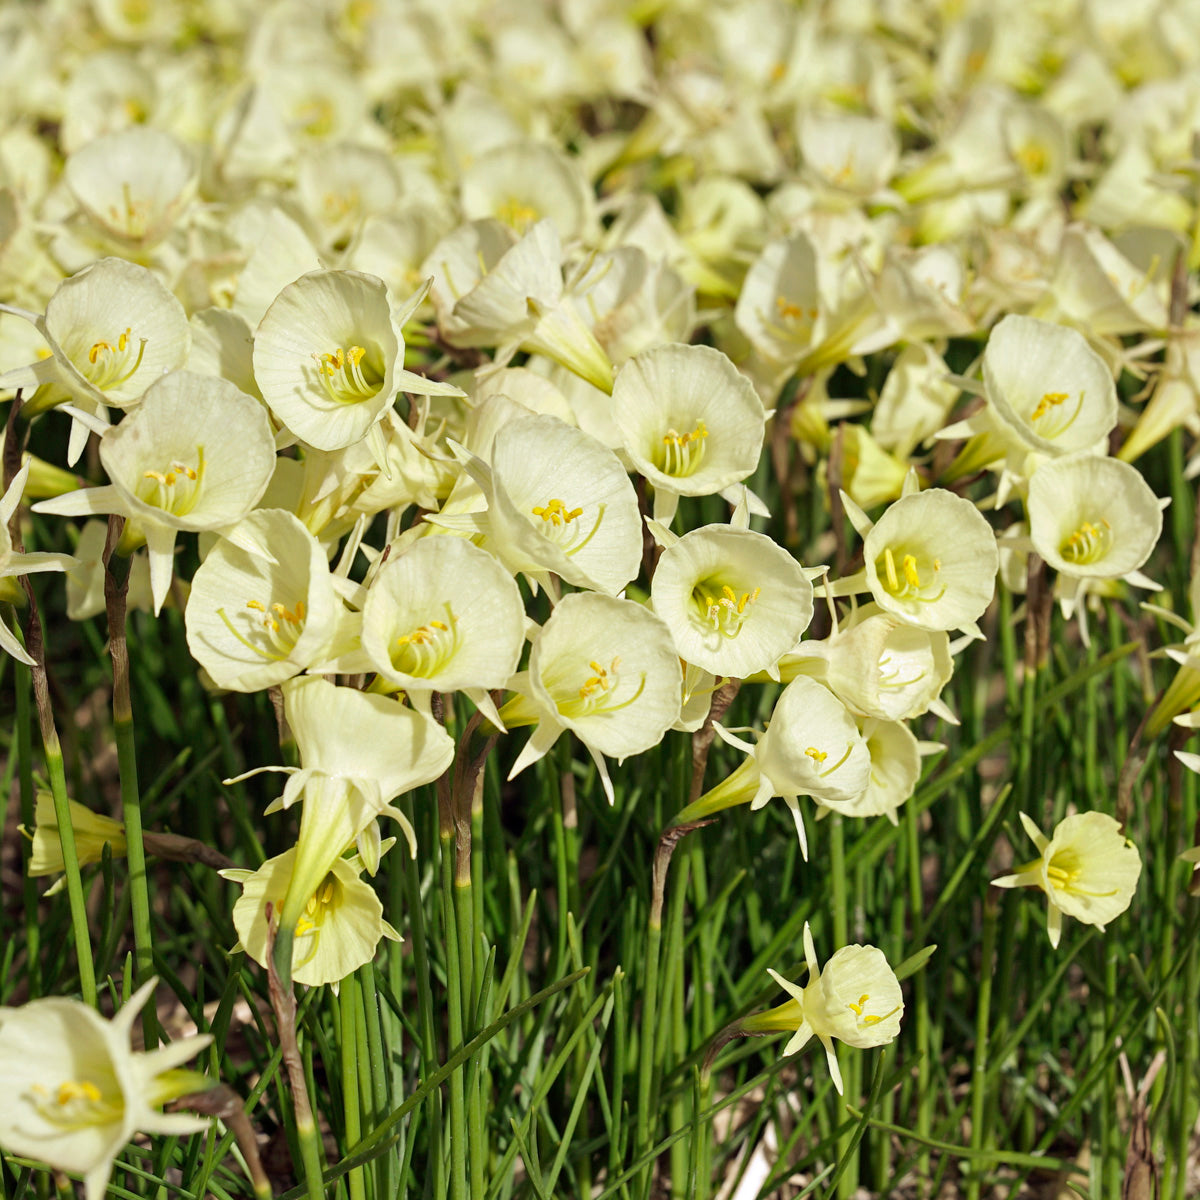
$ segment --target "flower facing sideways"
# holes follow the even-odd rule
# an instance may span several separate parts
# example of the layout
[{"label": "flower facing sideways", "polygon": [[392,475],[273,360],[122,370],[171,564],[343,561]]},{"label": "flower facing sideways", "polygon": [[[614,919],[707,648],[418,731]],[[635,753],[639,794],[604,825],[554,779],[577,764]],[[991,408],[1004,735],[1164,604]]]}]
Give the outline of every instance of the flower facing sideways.
[{"label": "flower facing sideways", "polygon": [[991,881],[996,886],[1008,888],[1022,886],[1038,887],[1046,893],[1048,901],[1048,932],[1053,948],[1059,945],[1064,914],[1103,929],[1106,924],[1129,908],[1141,871],[1141,858],[1135,846],[1121,834],[1118,822],[1105,814],[1092,812],[1070,815],[1057,825],[1052,838],[1047,838],[1026,814],[1020,813],[1022,825],[1039,850],[1039,857],[1010,874]]},{"label": "flower facing sideways", "polygon": [[207,1076],[177,1068],[212,1041],[209,1035],[191,1037],[147,1053],[130,1050],[130,1034],[137,1015],[151,996],[157,979],[146,982],[110,1021],[79,1001],[56,997],[36,1000],[18,1008],[0,1009],[0,1076],[5,1084],[0,1102],[0,1145],[10,1153],[38,1159],[59,1170],[84,1176],[87,1200],[102,1200],[116,1155],[137,1132],[182,1135],[205,1130],[207,1119],[160,1111],[164,1103],[208,1086]]},{"label": "flower facing sideways", "polygon": [[842,947],[820,968],[808,922],[804,926],[804,943],[809,979],[804,988],[789,982],[772,969],[767,972],[793,999],[767,1012],[746,1018],[742,1023],[742,1031],[753,1034],[794,1031],[783,1053],[795,1054],[815,1035],[824,1047],[833,1081],[838,1093],[843,1094],[843,1083],[833,1044],[835,1038],[859,1049],[886,1045],[897,1037],[904,1006],[899,981],[880,949],[865,944]]},{"label": "flower facing sideways", "polygon": [[[330,983],[336,991],[339,982],[359,967],[371,961],[382,936],[399,942],[400,936],[383,917],[382,904],[372,887],[360,878],[363,867],[360,857],[336,858],[322,882],[308,900],[296,928],[293,946],[292,980],[310,987]],[[255,871],[228,869],[220,872],[224,878],[243,884],[242,896],[235,902],[232,915],[242,948],[260,965],[266,967],[269,940],[268,905],[279,912],[289,889],[296,857],[295,847],[267,861]],[[381,844],[381,854],[395,842],[389,838]]]}]

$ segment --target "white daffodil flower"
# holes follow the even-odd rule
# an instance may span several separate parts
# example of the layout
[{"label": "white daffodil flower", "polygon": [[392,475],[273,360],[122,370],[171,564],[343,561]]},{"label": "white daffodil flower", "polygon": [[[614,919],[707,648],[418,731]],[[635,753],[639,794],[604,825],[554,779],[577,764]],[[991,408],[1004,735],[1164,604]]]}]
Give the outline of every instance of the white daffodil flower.
[{"label": "white daffodil flower", "polygon": [[[44,383],[59,382],[87,414],[107,423],[106,407],[133,408],[152,384],[184,364],[190,349],[190,331],[184,307],[148,269],[120,259],[105,257],[62,282],[48,302],[43,316],[16,309],[7,309],[32,320],[45,339],[52,356],[0,376],[0,386],[32,389]],[[76,418],[67,461],[74,463],[83,448],[90,427]]]},{"label": "white daffodil flower", "polygon": [[207,1077],[178,1068],[212,1041],[207,1033],[167,1044],[147,1053],[130,1050],[132,1026],[153,992],[158,979],[149,979],[109,1021],[81,1001],[55,997],[35,1000],[17,1008],[0,1008],[0,1076],[5,1084],[0,1102],[0,1145],[9,1153],[48,1163],[57,1170],[84,1176],[86,1200],[103,1200],[116,1155],[137,1132],[179,1136],[207,1130],[209,1120],[181,1113],[162,1113],[162,1104],[206,1087]]},{"label": "white daffodil flower", "polygon": [[[339,981],[372,960],[382,937],[401,942],[401,936],[383,917],[383,907],[374,889],[360,878],[364,868],[360,857],[335,858],[326,876],[308,900],[295,931],[291,974],[294,981],[309,986],[331,984],[336,994]],[[274,913],[280,911],[291,884],[297,852],[294,848],[264,862],[256,871],[229,869],[218,872],[223,878],[242,884],[242,894],[233,906],[232,917],[241,947],[260,966],[267,967],[269,936],[268,905]],[[395,841],[388,838],[379,847],[384,854]]]},{"label": "white daffodil flower", "polygon": [[871,759],[866,743],[848,709],[830,690],[815,680],[801,675],[781,692],[767,728],[756,744],[749,743],[717,724],[715,729],[724,741],[746,752],[748,757],[724,780],[676,815],[675,824],[702,818],[738,804],[749,803],[753,811],[762,807],[773,797],[781,797],[792,814],[804,859],[808,857],[807,837],[797,797],[810,795],[825,807],[853,814],[853,805],[868,787]]},{"label": "white daffodil flower", "polygon": [[767,972],[792,999],[780,1007],[743,1019],[741,1029],[754,1034],[794,1030],[783,1051],[786,1056],[797,1052],[816,1035],[825,1050],[832,1079],[839,1095],[843,1093],[843,1082],[833,1044],[834,1038],[856,1048],[869,1048],[888,1044],[897,1037],[905,1005],[898,979],[880,949],[869,945],[849,945],[837,950],[822,970],[817,959],[808,921],[803,934],[808,981],[804,988],[791,983],[769,967]]},{"label": "white daffodil flower", "polygon": [[1080,451],[1102,451],[1117,420],[1117,397],[1112,372],[1077,330],[1018,314],[1009,314],[992,329],[983,358],[983,379],[989,410],[998,431],[1007,440],[1049,457]]},{"label": "white daffodil flower", "polygon": [[832,584],[833,595],[848,595],[868,589],[880,609],[901,621],[932,631],[957,629],[976,637],[982,637],[975,623],[993,598],[999,556],[995,536],[989,524],[971,502],[938,487],[917,493],[915,472],[910,471],[904,494],[874,524],[847,494],[841,493],[849,517],[864,540],[864,571]]},{"label": "white daffodil flower", "polygon": [[1047,928],[1052,947],[1058,948],[1064,914],[1102,929],[1129,907],[1143,866],[1137,848],[1120,831],[1119,822],[1104,813],[1092,812],[1069,815],[1057,825],[1051,838],[1047,838],[1027,814],[1019,814],[1024,828],[1039,850],[1038,858],[991,882],[996,886],[1006,888],[1025,886],[1041,888],[1048,898]]},{"label": "white daffodil flower", "polygon": [[293,514],[277,509],[259,509],[246,516],[235,528],[236,543],[222,539],[210,551],[195,573],[184,618],[189,651],[218,687],[245,692],[261,690],[290,678],[327,656],[336,635],[341,604],[336,595],[325,552],[318,541]]},{"label": "white daffodil flower", "polygon": [[[922,752],[932,752],[936,744],[922,744],[902,722],[866,717],[858,723],[871,758],[869,781],[864,793],[836,808],[842,815],[858,818],[885,816],[892,825],[898,824],[897,811],[911,797],[920,778]],[[823,819],[834,809],[817,801],[817,819]]]},{"label": "white daffodil flower", "polygon": [[552,574],[576,586],[616,595],[639,573],[641,558],[641,522],[634,488],[616,455],[586,433],[551,416],[529,416],[510,420],[495,434],[490,464],[459,449],[466,470],[481,490],[488,504],[486,512],[429,517],[430,522],[463,532],[483,533],[486,547],[514,574],[521,573],[547,588]]},{"label": "white daffodil flower", "polygon": [[604,757],[622,760],[656,746],[679,717],[682,681],[680,662],[663,621],[641,605],[595,593],[572,593],[562,599],[545,625],[534,635],[528,671],[513,677],[508,686],[517,693],[498,713],[507,726],[536,723],[537,727],[514,764],[509,779],[545,755],[565,730],[573,732],[593,756],[610,804],[616,800]]},{"label": "white daffodil flower", "polygon": [[430,535],[415,542],[401,555],[388,559],[371,582],[362,611],[361,649],[375,671],[407,693],[415,706],[426,712],[432,692],[462,691],[491,719],[496,713],[487,689],[503,688],[519,664],[525,633],[524,606],[515,580],[495,558],[462,538]]},{"label": "white daffodil flower", "polygon": [[668,545],[659,559],[651,585],[651,602],[655,612],[666,622],[680,657],[716,675],[742,678],[762,670],[773,675],[778,659],[797,644],[813,615],[813,588],[800,565],[789,553],[763,534],[727,526],[711,525],[690,532]]},{"label": "white daffodil flower", "polygon": [[788,682],[800,675],[813,676],[830,688],[854,713],[884,721],[905,721],[931,710],[943,719],[957,725],[957,718],[938,697],[954,671],[947,632],[932,631],[895,620],[872,604],[858,608],[853,625],[842,625],[826,639],[806,642],[779,661],[779,677]]},{"label": "white daffodil flower", "polygon": [[1157,587],[1138,572],[1153,550],[1161,534],[1163,505],[1135,467],[1116,459],[1081,455],[1043,462],[1031,477],[1027,502],[1031,540],[1039,555],[1060,574],[1090,579],[1129,578],[1143,586]]},{"label": "white daffodil flower", "polygon": [[147,391],[142,404],[100,441],[100,460],[113,483],[106,486],[84,489],[38,503],[33,511],[75,516],[120,513],[128,518],[147,542],[155,614],[161,608],[173,575],[174,542],[179,531],[226,530],[241,520],[260,499],[275,468],[274,438],[263,406],[227,382],[179,371],[162,378]]},{"label": "white daffodil flower", "polygon": [[627,361],[618,373],[613,391],[613,413],[629,459],[640,474],[654,487],[654,520],[669,526],[681,495],[699,496],[717,493],[745,479],[757,468],[765,431],[765,411],[752,385],[719,350],[699,345],[667,345],[653,348]]},{"label": "white daffodil flower", "polygon": [[279,923],[295,928],[307,905],[345,849],[357,840],[359,852],[372,874],[377,867],[382,849],[376,819],[386,815],[398,820],[414,857],[417,843],[412,825],[390,802],[403,793],[438,778],[452,762],[454,743],[438,723],[390,698],[336,685],[316,676],[301,676],[283,682],[284,714],[299,751],[300,767],[271,766],[254,769],[226,782],[231,784],[269,770],[289,775],[282,796],[267,811],[289,807],[303,799],[301,825],[291,883]]},{"label": "white daffodil flower", "polygon": [[[18,577],[25,574],[48,571],[66,571],[75,565],[76,560],[69,555],[46,552],[21,553],[14,550],[8,524],[21,501],[32,466],[27,460],[14,477],[9,487],[0,500],[0,599],[12,601],[19,598],[14,590],[10,595],[9,589],[14,588]],[[24,649],[4,620],[0,620],[0,648],[27,666],[34,666],[34,661]]]},{"label": "white daffodil flower", "polygon": [[98,232],[121,252],[132,257],[144,254],[171,232],[181,213],[194,194],[198,171],[192,154],[171,134],[145,126],[137,126],[92,140],[68,157],[63,169],[64,182]]},{"label": "white daffodil flower", "polygon": [[558,232],[550,220],[537,221],[518,241],[508,225],[487,218],[462,226],[439,241],[422,269],[434,279],[431,292],[442,334],[451,345],[497,347],[497,361],[504,366],[518,349],[549,357],[608,393],[612,387],[612,364],[574,305],[566,297],[563,278],[563,252]]},{"label": "white daffodil flower", "polygon": [[[254,372],[265,400],[278,420],[309,446],[328,451],[344,448],[372,435],[382,443],[378,425],[400,390],[423,395],[461,395],[461,389],[422,377],[403,368],[404,343],[401,329],[423,298],[423,289],[398,309],[391,304],[384,281],[358,271],[314,271],[285,286],[265,313],[255,332],[253,356]],[[384,447],[371,445],[378,461],[382,461]]]}]

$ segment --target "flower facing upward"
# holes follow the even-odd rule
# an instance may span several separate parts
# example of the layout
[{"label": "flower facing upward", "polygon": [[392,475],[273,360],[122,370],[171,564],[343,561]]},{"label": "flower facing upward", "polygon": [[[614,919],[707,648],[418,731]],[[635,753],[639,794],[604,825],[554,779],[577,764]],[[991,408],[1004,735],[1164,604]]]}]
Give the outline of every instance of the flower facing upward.
[{"label": "flower facing upward", "polygon": [[904,1006],[900,985],[882,951],[871,945],[853,945],[840,948],[827,962],[823,971],[819,966],[810,929],[806,921],[803,936],[810,981],[803,987],[790,983],[772,969],[767,972],[793,999],[781,1006],[745,1019],[741,1026],[745,1032],[762,1034],[790,1030],[795,1031],[784,1049],[785,1056],[797,1052],[815,1035],[824,1047],[833,1081],[840,1095],[844,1087],[833,1044],[835,1038],[859,1049],[885,1045],[897,1037]]},{"label": "flower facing upward", "polygon": [[1026,814],[1020,813],[1022,825],[1039,850],[1039,857],[1010,874],[991,881],[996,886],[1008,888],[1022,886],[1039,887],[1048,897],[1048,932],[1052,946],[1058,948],[1064,914],[1104,929],[1105,924],[1124,912],[1131,902],[1141,871],[1141,858],[1134,844],[1121,834],[1119,822],[1105,814],[1090,812],[1070,815],[1057,825],[1052,838],[1047,838]]},{"label": "flower facing upward", "polygon": [[206,1076],[176,1069],[212,1041],[206,1034],[163,1046],[149,1053],[130,1050],[130,1033],[138,1013],[150,997],[157,981],[151,978],[110,1021],[79,1001],[57,997],[35,1000],[19,1008],[0,1009],[0,1076],[5,1084],[0,1101],[0,1143],[8,1152],[41,1160],[59,1170],[81,1174],[85,1178],[87,1200],[100,1200],[105,1191],[116,1155],[137,1131],[177,1136],[205,1130],[209,1122],[190,1115],[160,1112],[162,1104],[207,1086]]}]

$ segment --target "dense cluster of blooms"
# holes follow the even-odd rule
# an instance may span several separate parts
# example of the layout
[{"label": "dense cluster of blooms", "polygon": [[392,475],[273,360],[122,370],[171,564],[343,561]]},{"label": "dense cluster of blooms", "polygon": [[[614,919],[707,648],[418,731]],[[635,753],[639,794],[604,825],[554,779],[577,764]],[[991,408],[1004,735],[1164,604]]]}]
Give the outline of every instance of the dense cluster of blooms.
[{"label": "dense cluster of blooms", "polygon": [[[0,387],[22,392],[24,418],[61,424],[66,466],[90,461],[88,487],[32,458],[0,502],[0,577],[66,570],[73,619],[100,611],[104,516],[125,518],[117,554],[132,555],[131,604],[184,609],[188,645],[209,687],[242,692],[278,688],[297,757],[275,807],[302,806],[296,847],[249,873],[234,915],[244,950],[266,963],[268,907],[294,933],[294,979],[334,985],[395,933],[365,879],[382,868],[384,817],[418,850],[396,797],[445,773],[456,750],[438,716],[451,693],[519,745],[510,778],[569,736],[589,753],[609,802],[622,802],[609,767],[703,725],[724,681],[783,684],[762,731],[717,729],[746,758],[679,814],[679,823],[782,798],[807,855],[817,816],[896,820],[931,748],[912,727],[926,713],[954,721],[941,694],[992,601],[997,580],[1023,594],[1031,561],[1046,565],[1059,606],[1084,628],[1092,598],[1158,585],[1141,573],[1160,536],[1163,506],[1134,463],[1174,427],[1200,428],[1194,285],[1200,103],[1195,5],[1023,2],[997,17],[989,4],[902,0],[823,5],[774,0],[629,5],[622,0],[309,2],[53,0],[0,10],[7,65],[0,87]],[[1079,812],[1043,836],[1040,813],[1020,815],[1041,856],[995,882],[1043,889],[1055,946],[1064,914],[1102,926],[1127,908],[1141,861],[1109,815]],[[878,949],[843,946],[821,971],[806,928],[809,982],[758,1026],[823,1041],[840,1088],[831,1038],[873,1046],[896,1036],[904,1001]],[[790,444],[860,536],[856,568],[838,575],[751,528],[767,511],[753,485],[771,445]],[[119,1132],[183,1127],[150,1119],[107,1033],[98,1034],[126,1111],[86,1080],[25,1088],[20,1123],[0,1122],[0,1142],[28,1154],[30,1121],[103,1129],[90,1153],[58,1156],[96,1191]],[[14,551],[6,526],[20,499],[80,524],[76,557]],[[67,1017],[59,1006],[0,1016],[0,1050]],[[679,516],[721,496],[724,520],[686,529]],[[81,856],[124,845],[117,825],[80,842]],[[12,629],[0,622],[0,648],[29,662]],[[879,388],[838,393],[870,366]]]}]

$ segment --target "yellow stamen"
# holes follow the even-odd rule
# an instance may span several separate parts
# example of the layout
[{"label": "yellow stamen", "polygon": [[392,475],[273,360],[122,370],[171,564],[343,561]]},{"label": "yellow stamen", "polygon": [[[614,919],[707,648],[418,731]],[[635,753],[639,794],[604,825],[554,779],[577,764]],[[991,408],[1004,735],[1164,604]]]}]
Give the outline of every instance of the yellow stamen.
[{"label": "yellow stamen", "polygon": [[816,765],[822,764],[828,757],[827,752],[821,750],[815,747],[810,747],[805,750],[806,756],[810,757]]},{"label": "yellow stamen", "polygon": [[662,437],[661,469],[665,474],[675,477],[683,477],[693,474],[703,459],[705,453],[708,431],[703,421],[698,421],[695,427],[689,432],[681,433],[670,427]]},{"label": "yellow stamen", "polygon": [[1038,420],[1052,409],[1061,405],[1069,398],[1068,393],[1056,392],[1046,392],[1041,398],[1031,416],[1031,420]]}]

